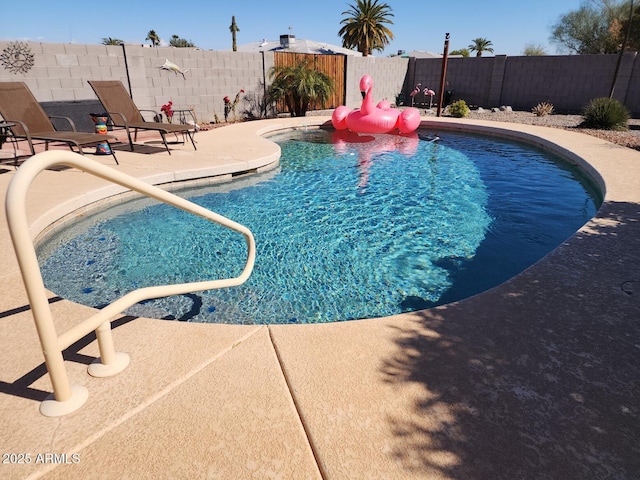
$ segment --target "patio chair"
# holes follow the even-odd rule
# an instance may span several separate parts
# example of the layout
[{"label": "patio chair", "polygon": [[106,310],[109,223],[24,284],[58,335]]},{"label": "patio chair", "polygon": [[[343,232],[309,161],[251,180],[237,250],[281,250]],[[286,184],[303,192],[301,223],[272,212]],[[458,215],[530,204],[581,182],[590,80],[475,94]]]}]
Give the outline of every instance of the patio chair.
[{"label": "patio chair", "polygon": [[[24,82],[0,82],[0,114],[6,122],[16,124],[11,127],[11,131],[15,139],[23,139],[27,140],[32,155],[35,155],[34,141],[44,142],[47,150],[50,142],[66,143],[73,152],[74,145],[80,154],[84,154],[82,147],[107,143],[115,138],[115,136],[92,133],[78,132],[73,121],[67,117],[48,116]],[[50,119],[58,117],[67,121],[71,130],[57,130]],[[111,152],[117,165],[119,163],[112,148]]]},{"label": "patio chair", "polygon": [[[197,150],[193,136],[194,126],[187,124],[176,124],[146,121],[128,93],[121,81],[88,81],[110,118],[114,126],[125,129],[127,133],[131,150],[134,151],[134,145],[130,130],[134,128],[134,138],[137,138],[137,130],[149,130],[159,132],[167,152],[171,154],[166,138],[166,134],[170,133],[187,135],[191,141],[195,150]],[[158,117],[158,113],[153,111],[154,117]]]}]

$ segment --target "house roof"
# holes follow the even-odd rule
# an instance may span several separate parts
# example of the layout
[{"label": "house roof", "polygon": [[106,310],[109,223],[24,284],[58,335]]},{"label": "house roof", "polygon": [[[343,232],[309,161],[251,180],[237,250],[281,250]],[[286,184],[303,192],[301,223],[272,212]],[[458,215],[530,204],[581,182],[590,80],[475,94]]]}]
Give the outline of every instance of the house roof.
[{"label": "house roof", "polygon": [[[415,50],[407,54],[404,55],[408,57],[423,58],[442,58],[443,54],[439,53],[435,53],[430,51],[419,51]],[[449,53],[448,58],[462,58],[462,55],[450,55]]]},{"label": "house roof", "polygon": [[362,56],[362,53],[327,43],[304,39],[296,39],[294,35],[281,35],[280,40],[272,41],[265,40],[244,44],[237,47],[238,51],[248,52],[267,51],[274,51],[300,53],[321,54],[338,54],[358,56]]},{"label": "house roof", "polygon": [[442,58],[442,54],[436,53],[429,51],[419,51],[415,50],[407,54],[408,57],[423,58]]}]

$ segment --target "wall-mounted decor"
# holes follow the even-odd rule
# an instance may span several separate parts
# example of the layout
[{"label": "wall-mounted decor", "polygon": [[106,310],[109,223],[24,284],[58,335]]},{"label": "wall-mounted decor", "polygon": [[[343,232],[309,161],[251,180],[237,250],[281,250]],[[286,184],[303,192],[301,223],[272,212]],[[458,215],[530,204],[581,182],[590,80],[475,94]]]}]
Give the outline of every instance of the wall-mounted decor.
[{"label": "wall-mounted decor", "polygon": [[189,71],[187,70],[182,70],[179,66],[174,63],[170,62],[167,58],[165,62],[160,68],[161,69],[171,71],[173,71],[176,75],[181,74],[185,79],[185,73]]},{"label": "wall-mounted decor", "polygon": [[34,56],[31,52],[30,48],[26,43],[18,42],[11,42],[2,50],[2,54],[0,54],[0,63],[2,63],[3,67],[15,74],[28,72],[34,66]]}]

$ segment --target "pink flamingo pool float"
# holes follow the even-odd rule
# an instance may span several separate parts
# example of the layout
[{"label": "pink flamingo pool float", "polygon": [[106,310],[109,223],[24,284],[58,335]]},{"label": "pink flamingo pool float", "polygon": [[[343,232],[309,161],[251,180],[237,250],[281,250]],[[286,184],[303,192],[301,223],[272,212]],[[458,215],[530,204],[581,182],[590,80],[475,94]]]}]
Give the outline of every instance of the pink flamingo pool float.
[{"label": "pink flamingo pool float", "polygon": [[397,131],[401,133],[409,133],[415,131],[420,123],[420,114],[416,108],[409,108],[402,111],[391,107],[389,102],[384,100],[375,105],[372,94],[373,80],[369,75],[364,75],[360,81],[360,88],[363,98],[361,108],[352,110],[345,106],[340,106],[333,111],[332,118],[332,124],[336,130],[343,130],[347,129],[357,133],[391,133]]}]

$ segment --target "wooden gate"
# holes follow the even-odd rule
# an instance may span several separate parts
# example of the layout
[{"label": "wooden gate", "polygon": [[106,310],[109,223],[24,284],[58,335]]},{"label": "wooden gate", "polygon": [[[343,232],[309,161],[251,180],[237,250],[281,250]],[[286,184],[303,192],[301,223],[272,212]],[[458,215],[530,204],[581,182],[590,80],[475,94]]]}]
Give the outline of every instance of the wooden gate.
[{"label": "wooden gate", "polygon": [[[274,52],[274,64],[276,67],[285,66],[294,66],[305,60],[318,71],[324,73],[332,79],[334,88],[333,93],[328,100],[323,103],[311,102],[309,110],[333,109],[345,103],[346,94],[345,83],[346,56],[344,55],[293,53],[287,52]],[[287,113],[288,111],[283,102],[278,102],[276,107],[277,113]]]}]

